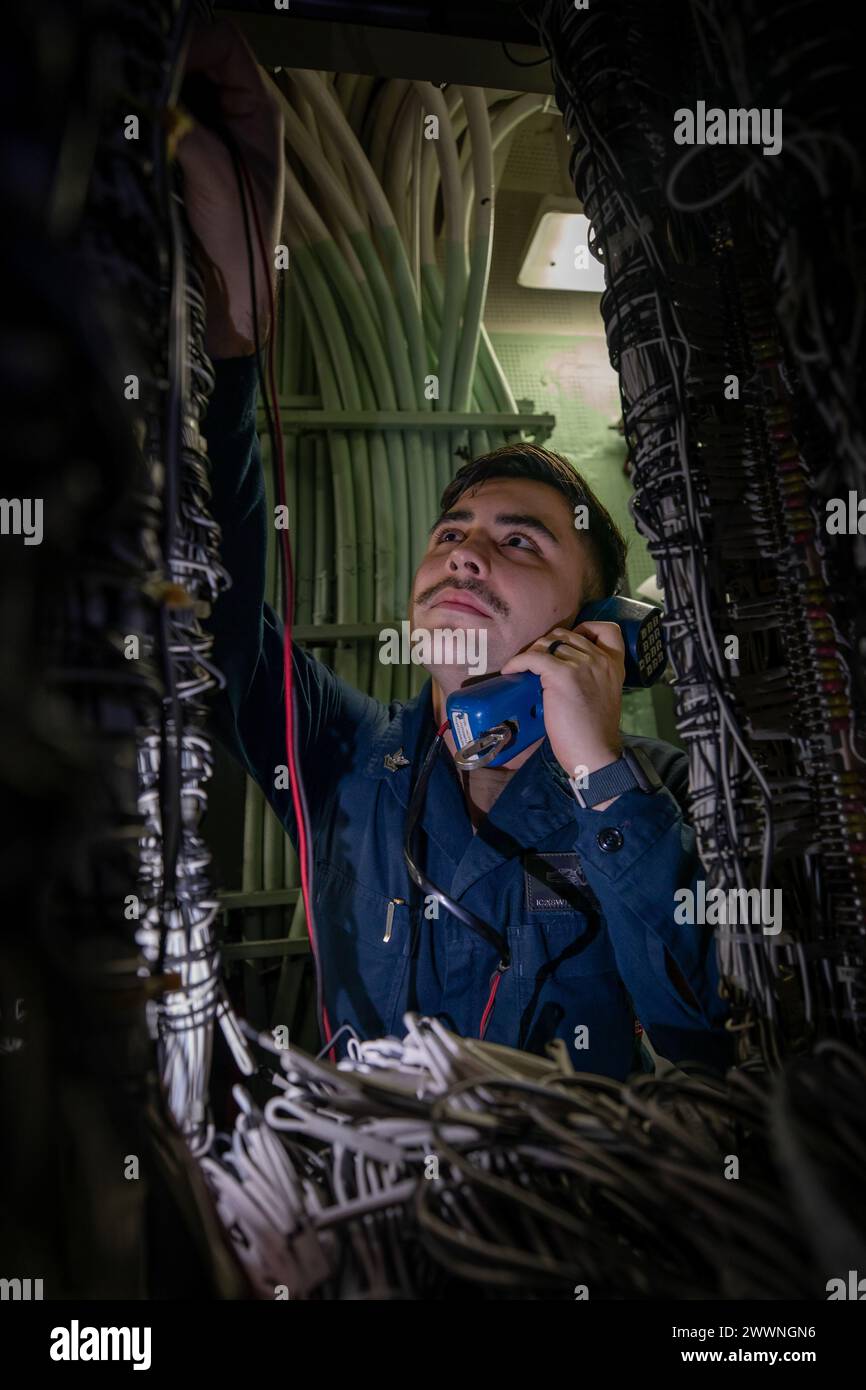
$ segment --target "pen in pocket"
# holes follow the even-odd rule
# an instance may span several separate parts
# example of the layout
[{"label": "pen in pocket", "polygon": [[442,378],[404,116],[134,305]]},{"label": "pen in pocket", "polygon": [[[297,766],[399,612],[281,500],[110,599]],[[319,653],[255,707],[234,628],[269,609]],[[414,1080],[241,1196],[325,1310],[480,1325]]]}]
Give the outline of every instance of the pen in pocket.
[{"label": "pen in pocket", "polygon": [[404,904],[405,900],[398,897],[389,900],[387,908],[385,932],[383,940],[386,944],[391,940],[394,915],[396,906]]}]

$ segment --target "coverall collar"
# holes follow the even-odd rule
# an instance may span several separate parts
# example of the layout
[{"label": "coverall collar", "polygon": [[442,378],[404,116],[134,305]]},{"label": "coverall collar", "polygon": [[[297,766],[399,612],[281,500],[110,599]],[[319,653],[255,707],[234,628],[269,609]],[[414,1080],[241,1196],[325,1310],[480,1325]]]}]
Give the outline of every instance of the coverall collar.
[{"label": "coverall collar", "polygon": [[[575,801],[565,774],[553,754],[547,738],[508,783],[474,835],[457,771],[450,756],[441,749],[429,783],[421,821],[422,828],[456,866],[451,893],[457,898],[503,862],[543,844],[550,835],[574,818]],[[406,810],[425,755],[435,732],[432,697],[432,679],[428,679],[418,694],[402,706],[374,740],[365,773],[372,778],[385,779],[392,792]]]}]

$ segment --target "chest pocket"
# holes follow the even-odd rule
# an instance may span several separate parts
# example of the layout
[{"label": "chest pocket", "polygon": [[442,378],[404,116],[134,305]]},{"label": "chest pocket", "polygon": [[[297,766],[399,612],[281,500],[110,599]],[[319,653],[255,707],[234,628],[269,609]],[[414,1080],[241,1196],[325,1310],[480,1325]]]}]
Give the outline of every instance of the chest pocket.
[{"label": "chest pocket", "polygon": [[532,852],[523,857],[524,892],[524,928],[520,936],[525,971],[548,979],[616,971],[617,966],[609,934],[598,903],[587,881],[577,854],[569,852]]},{"label": "chest pocket", "polygon": [[400,999],[415,928],[414,917],[407,903],[395,902],[384,893],[363,885],[343,867],[317,859],[315,894],[318,941],[333,1030],[347,1022],[364,1037],[375,1037],[393,1031],[396,1005]]}]

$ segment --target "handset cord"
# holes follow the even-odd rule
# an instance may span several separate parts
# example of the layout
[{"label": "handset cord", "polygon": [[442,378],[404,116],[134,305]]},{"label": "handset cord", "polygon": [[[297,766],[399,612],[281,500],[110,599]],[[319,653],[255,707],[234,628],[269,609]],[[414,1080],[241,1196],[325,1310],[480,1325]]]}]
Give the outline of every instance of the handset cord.
[{"label": "handset cord", "polygon": [[404,859],[413,882],[428,896],[433,896],[448,912],[496,950],[500,958],[490,983],[491,989],[480,1023],[479,1038],[484,1037],[492,1015],[496,995],[502,976],[510,967],[510,953],[507,940],[486,922],[459,904],[433,883],[418,866],[415,860],[414,838],[435,761],[443,742],[448,723],[446,719],[438,729],[426,755],[411,795],[407,815],[404,842]]}]

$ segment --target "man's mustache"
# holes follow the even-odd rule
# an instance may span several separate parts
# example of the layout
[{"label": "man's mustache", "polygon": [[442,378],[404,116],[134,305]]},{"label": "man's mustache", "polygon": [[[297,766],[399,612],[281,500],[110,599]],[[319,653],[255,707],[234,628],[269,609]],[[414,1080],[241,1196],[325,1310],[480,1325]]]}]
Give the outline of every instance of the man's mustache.
[{"label": "man's mustache", "polygon": [[458,581],[452,580],[444,580],[417,595],[415,601],[418,606],[428,606],[430,602],[436,595],[444,590],[465,591],[476,595],[495,613],[501,616],[507,616],[510,611],[508,606],[482,584],[471,580]]}]

